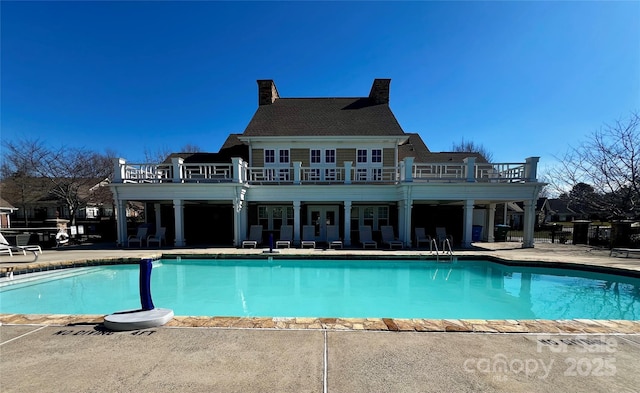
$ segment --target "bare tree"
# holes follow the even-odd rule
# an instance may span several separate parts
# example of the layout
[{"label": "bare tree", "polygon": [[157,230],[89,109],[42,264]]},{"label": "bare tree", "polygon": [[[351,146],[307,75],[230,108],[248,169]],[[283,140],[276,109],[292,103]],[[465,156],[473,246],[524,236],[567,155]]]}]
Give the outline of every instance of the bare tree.
[{"label": "bare tree", "polygon": [[[94,186],[108,179],[112,174],[112,157],[108,154],[100,154],[87,149],[62,147],[55,149],[47,147],[41,140],[25,140],[15,141],[3,141],[4,146],[2,169],[3,179],[10,179],[30,197],[37,193],[41,196],[51,195],[63,201],[69,210],[71,225],[74,225],[77,213],[80,208],[85,207],[95,190]],[[42,189],[33,189],[34,179],[41,179]]]},{"label": "bare tree", "polygon": [[[162,146],[164,147],[158,148],[154,151],[152,151],[146,148],[144,149],[145,162],[150,163],[157,163],[162,162],[172,153],[166,146]],[[200,147],[194,144],[186,144],[180,149],[179,153],[197,153],[203,151]]]},{"label": "bare tree", "polygon": [[[570,147],[563,157],[559,158],[560,165],[550,169],[546,179],[558,193],[568,195],[571,204],[588,207],[592,211],[606,212],[610,218],[634,218],[640,216],[640,114],[632,113],[628,119],[616,121],[612,124],[607,124],[587,137],[586,141],[575,147]],[[589,186],[594,192],[583,192],[586,190],[590,191]]]},{"label": "bare tree", "polygon": [[472,152],[481,154],[489,163],[493,160],[493,154],[486,148],[482,144],[478,144],[472,141],[465,141],[463,137],[459,143],[454,143],[452,147],[452,151],[457,152]]}]

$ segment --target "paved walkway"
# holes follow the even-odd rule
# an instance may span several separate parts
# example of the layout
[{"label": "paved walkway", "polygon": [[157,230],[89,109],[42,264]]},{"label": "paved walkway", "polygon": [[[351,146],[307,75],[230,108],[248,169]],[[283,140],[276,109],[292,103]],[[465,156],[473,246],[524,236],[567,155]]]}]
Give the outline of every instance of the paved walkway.
[{"label": "paved walkway", "polygon": [[[62,323],[57,319],[31,324],[7,323],[8,315],[0,316],[0,392],[129,392],[212,392],[367,392],[371,391],[432,392],[640,392],[640,331],[635,330],[636,321],[616,332],[588,334],[586,329],[563,334],[479,333],[343,330],[326,325],[307,329],[203,327],[187,328],[168,326],[134,332],[108,332],[98,322]],[[115,248],[87,246],[46,251],[34,261],[33,255],[0,258],[0,271],[34,269],[58,265],[81,264],[94,259],[136,259],[163,254],[184,255],[195,253],[206,255],[261,255],[263,250],[209,249],[120,250]],[[607,251],[582,246],[540,245],[533,249],[520,249],[509,243],[497,243],[470,251],[460,251],[455,255],[490,256],[515,261],[538,261],[551,264],[584,264],[640,272],[640,260],[632,258],[610,258]],[[333,251],[283,249],[280,255],[415,256],[422,253],[414,251],[371,251],[355,250]]]}]

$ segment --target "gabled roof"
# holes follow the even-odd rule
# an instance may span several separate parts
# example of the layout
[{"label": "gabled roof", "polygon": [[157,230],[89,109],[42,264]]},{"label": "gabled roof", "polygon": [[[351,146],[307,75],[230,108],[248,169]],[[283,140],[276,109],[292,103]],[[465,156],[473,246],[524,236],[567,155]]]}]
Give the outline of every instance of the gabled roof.
[{"label": "gabled roof", "polygon": [[444,163],[449,162],[462,163],[465,158],[470,157],[476,157],[476,164],[481,164],[488,163],[486,159],[478,152],[439,152],[435,153],[431,152],[425,156],[421,162],[426,163]]},{"label": "gabled roof", "polygon": [[230,134],[225,141],[218,153],[192,152],[178,152],[172,153],[162,162],[166,164],[170,164],[172,158],[182,157],[185,163],[218,163],[231,162],[231,158],[236,157],[240,157],[244,160],[249,160],[249,152],[248,145],[238,139],[239,134]]},{"label": "gabled roof", "polygon": [[[369,97],[335,98],[280,98],[272,81],[259,81],[260,105],[242,135],[244,137],[260,137],[289,136],[293,137],[314,136],[405,136],[403,131],[388,105],[388,84],[390,80],[380,80],[376,79]],[[379,82],[387,86],[381,88]],[[263,95],[269,97],[264,99]]]},{"label": "gabled roof", "polygon": [[10,211],[17,210],[17,208],[16,208],[8,202],[2,198],[0,198],[0,211]]}]

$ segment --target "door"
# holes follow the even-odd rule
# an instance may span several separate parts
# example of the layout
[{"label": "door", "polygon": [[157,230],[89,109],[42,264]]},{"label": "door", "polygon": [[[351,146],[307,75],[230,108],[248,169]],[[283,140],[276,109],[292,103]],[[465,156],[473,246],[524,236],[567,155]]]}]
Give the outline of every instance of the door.
[{"label": "door", "polygon": [[326,230],[328,225],[339,225],[339,206],[309,206],[307,217],[307,225],[313,225],[315,229],[315,240],[324,242],[326,239]]}]

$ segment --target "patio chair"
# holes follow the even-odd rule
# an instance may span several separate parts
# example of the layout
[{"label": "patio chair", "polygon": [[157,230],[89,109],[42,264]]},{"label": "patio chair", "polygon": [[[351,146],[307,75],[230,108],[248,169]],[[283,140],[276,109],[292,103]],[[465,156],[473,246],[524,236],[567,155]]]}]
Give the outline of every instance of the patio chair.
[{"label": "patio chair", "polygon": [[148,229],[146,226],[141,226],[137,228],[137,233],[138,234],[129,236],[127,240],[128,247],[131,247],[131,243],[138,243],[139,247],[142,247],[142,242],[146,237]]},{"label": "patio chair", "polygon": [[432,239],[429,235],[426,235],[425,228],[423,227],[417,227],[414,229],[415,233],[416,243],[416,247],[419,248],[422,243],[427,243],[430,247]]},{"label": "patio chair", "polygon": [[453,245],[453,238],[451,235],[447,235],[447,232],[445,227],[436,227],[436,239],[441,248],[442,251],[446,248],[444,246],[446,241],[448,240],[451,248]]},{"label": "patio chair", "polygon": [[291,242],[293,239],[293,227],[290,225],[282,225],[280,229],[280,239],[276,241],[276,248],[280,248],[281,246],[283,247],[290,248],[291,244]]},{"label": "patio chair", "polygon": [[16,236],[16,245],[18,249],[22,250],[23,254],[26,255],[26,251],[30,251],[36,254],[38,253],[42,254],[42,250],[40,246],[36,244],[29,244],[29,241],[32,235],[28,234],[20,234]]},{"label": "patio chair", "polygon": [[327,235],[326,233],[327,238],[327,242],[329,246],[330,249],[335,247],[336,248],[343,248],[343,243],[339,235],[339,229],[337,225],[329,225],[326,227]]},{"label": "patio chair", "polygon": [[372,246],[373,248],[377,248],[377,242],[372,239],[372,233],[371,226],[360,226],[359,229],[360,243],[362,244],[363,248],[367,248],[368,246]]},{"label": "patio chair", "polygon": [[147,237],[147,247],[151,247],[151,243],[157,243],[158,247],[162,247],[162,243],[166,244],[166,227],[160,227],[156,233]]},{"label": "patio chair", "polygon": [[303,228],[301,246],[302,248],[309,247],[314,248],[316,247],[315,236],[315,226],[311,225],[304,225]]},{"label": "patio chair", "polygon": [[381,226],[382,240],[383,244],[388,244],[389,248],[393,249],[393,247],[398,247],[402,249],[404,246],[403,242],[396,239],[394,235],[394,230],[392,226]]},{"label": "patio chair", "polygon": [[0,232],[0,253],[7,253],[11,256],[13,256],[13,252],[16,248],[10,244],[9,243]]},{"label": "patio chair", "polygon": [[258,244],[262,244],[262,239],[263,225],[253,225],[250,227],[249,238],[241,243],[243,248],[247,247],[251,247],[256,248]]}]

